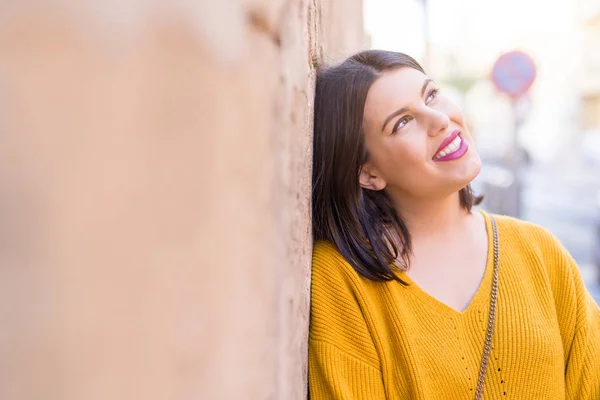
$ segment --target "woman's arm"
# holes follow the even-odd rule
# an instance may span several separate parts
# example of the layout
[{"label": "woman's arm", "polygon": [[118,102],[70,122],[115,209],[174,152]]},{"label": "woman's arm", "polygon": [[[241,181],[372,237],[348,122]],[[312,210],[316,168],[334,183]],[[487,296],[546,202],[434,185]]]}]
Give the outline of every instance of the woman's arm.
[{"label": "woman's arm", "polygon": [[546,241],[546,252],[553,289],[557,315],[562,334],[565,354],[565,374],[566,398],[576,400],[600,399],[600,309],[586,288],[577,265],[571,256],[561,243],[553,236],[547,232]]},{"label": "woman's arm", "polygon": [[309,344],[309,382],[310,400],[326,399],[331,400],[385,399],[386,398],[380,369],[353,356],[338,348],[334,344],[311,340]]},{"label": "woman's arm", "polygon": [[570,264],[569,268],[572,272],[576,302],[574,334],[566,356],[565,380],[566,384],[566,398],[575,400],[600,399],[600,309],[585,287],[578,268],[570,256],[565,261]]},{"label": "woman's arm", "polygon": [[360,279],[353,269],[330,244],[316,243],[313,255],[311,294],[311,313],[309,343],[309,368],[308,373],[310,400],[345,400],[362,399],[377,400],[386,398],[383,383],[379,358],[366,320],[368,311],[360,289]]}]

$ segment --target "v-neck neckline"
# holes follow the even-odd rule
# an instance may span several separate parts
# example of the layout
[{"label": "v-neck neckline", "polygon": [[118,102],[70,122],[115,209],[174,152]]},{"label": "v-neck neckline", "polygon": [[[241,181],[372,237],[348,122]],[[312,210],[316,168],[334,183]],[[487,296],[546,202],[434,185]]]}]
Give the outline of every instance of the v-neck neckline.
[{"label": "v-neck neckline", "polygon": [[456,309],[438,299],[423,289],[416,283],[403,270],[398,276],[410,285],[406,288],[408,292],[414,295],[431,308],[451,317],[461,317],[471,313],[478,309],[484,304],[488,304],[490,299],[491,281],[494,267],[493,263],[494,257],[494,253],[493,230],[490,217],[484,210],[478,210],[484,217],[487,236],[487,256],[485,269],[483,277],[475,293],[466,308],[462,311]]}]

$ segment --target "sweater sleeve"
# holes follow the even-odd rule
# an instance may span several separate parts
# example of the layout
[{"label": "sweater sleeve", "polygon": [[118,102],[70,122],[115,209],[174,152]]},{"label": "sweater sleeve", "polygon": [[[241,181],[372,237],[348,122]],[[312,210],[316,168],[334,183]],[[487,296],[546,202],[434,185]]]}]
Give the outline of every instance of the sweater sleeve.
[{"label": "sweater sleeve", "polygon": [[374,400],[386,398],[382,381],[381,372],[378,368],[350,355],[339,349],[333,344],[312,340],[310,344],[309,357],[309,387],[311,400],[330,399],[350,400],[357,399]]},{"label": "sweater sleeve", "polygon": [[552,236],[550,239],[551,255],[554,264],[553,273],[555,303],[563,337],[565,352],[565,372],[566,398],[576,400],[600,399],[600,309],[585,286],[578,267],[572,257],[557,239]]},{"label": "sweater sleeve", "polygon": [[333,247],[326,243],[316,243],[313,257],[311,287],[311,315],[310,319],[308,376],[310,400],[357,400],[362,399],[377,400],[386,398],[381,371],[381,366],[368,321],[368,311],[361,288],[361,278]]},{"label": "sweater sleeve", "polygon": [[576,305],[575,332],[567,356],[565,374],[567,399],[600,399],[600,309],[585,287],[578,268],[569,255],[567,261],[573,276]]}]

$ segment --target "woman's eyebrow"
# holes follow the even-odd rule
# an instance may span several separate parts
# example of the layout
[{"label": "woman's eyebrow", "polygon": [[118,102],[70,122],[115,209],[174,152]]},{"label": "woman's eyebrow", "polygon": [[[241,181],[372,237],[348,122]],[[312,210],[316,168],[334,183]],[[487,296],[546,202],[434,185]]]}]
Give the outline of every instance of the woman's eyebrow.
[{"label": "woman's eyebrow", "polygon": [[392,119],[401,114],[402,114],[409,110],[408,109],[407,107],[404,107],[394,112],[387,117],[382,127],[382,132],[384,132],[386,126]]},{"label": "woman's eyebrow", "polygon": [[433,80],[428,78],[424,82],[421,91],[421,97],[423,97],[425,93],[425,91],[428,86],[430,82],[433,82]]},{"label": "woman's eyebrow", "polygon": [[[405,106],[389,115],[384,122],[382,128],[382,132],[384,131],[386,126],[392,119],[401,114],[405,113],[408,110]],[[432,79],[426,79],[423,84],[421,91],[421,97],[423,97],[425,93],[425,91],[430,82],[434,82],[433,81]]]}]

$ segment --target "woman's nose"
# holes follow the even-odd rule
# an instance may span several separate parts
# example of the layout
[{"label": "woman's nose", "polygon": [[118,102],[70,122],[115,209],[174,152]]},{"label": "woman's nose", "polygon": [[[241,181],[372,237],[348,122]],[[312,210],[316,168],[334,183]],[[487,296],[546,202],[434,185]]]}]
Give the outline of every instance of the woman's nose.
[{"label": "woman's nose", "polygon": [[428,132],[430,136],[435,136],[446,131],[448,128],[450,121],[448,115],[440,111],[429,109],[427,112],[426,116],[428,123]]}]

